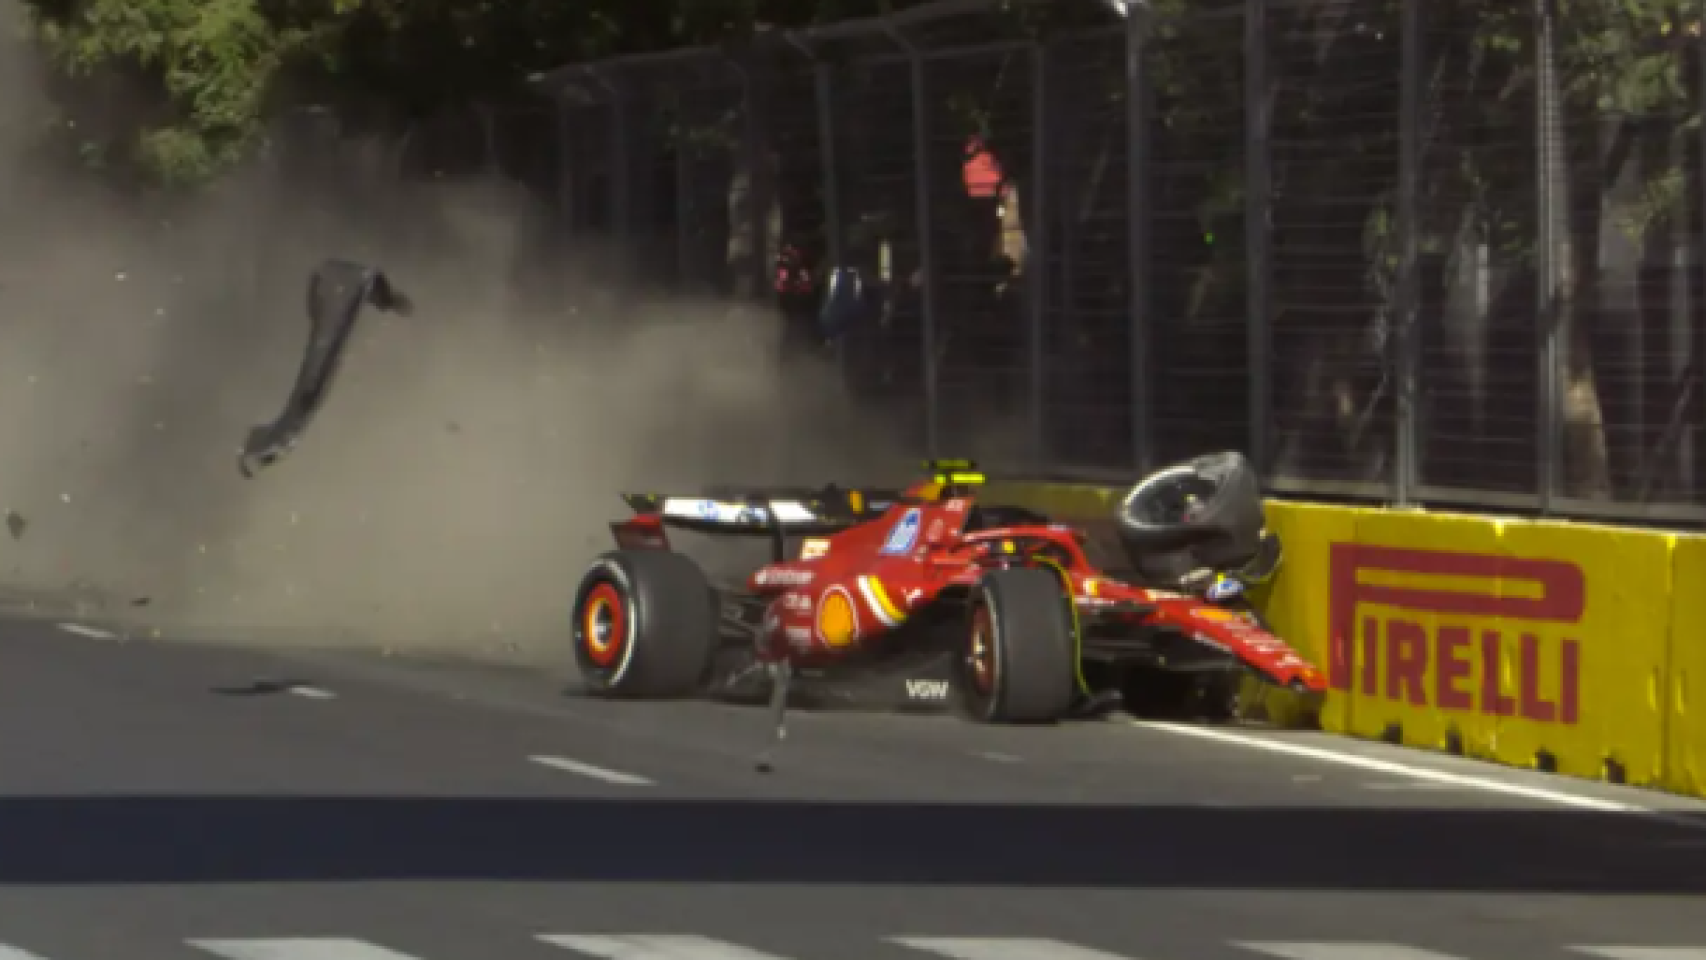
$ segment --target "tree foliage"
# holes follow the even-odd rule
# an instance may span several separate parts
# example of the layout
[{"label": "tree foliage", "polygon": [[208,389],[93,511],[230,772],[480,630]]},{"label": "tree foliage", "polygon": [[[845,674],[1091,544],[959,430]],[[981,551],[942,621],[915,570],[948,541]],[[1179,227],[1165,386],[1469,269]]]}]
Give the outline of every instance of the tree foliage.
[{"label": "tree foliage", "polygon": [[[82,148],[172,184],[199,183],[236,163],[254,143],[271,112],[303,99],[359,107],[367,116],[395,122],[430,114],[449,105],[513,90],[536,72],[578,60],[738,38],[762,24],[789,26],[881,13],[905,0],[330,0],[27,0],[36,37],[70,82],[65,106],[77,122]],[[112,116],[115,91],[122,91],[123,116]]]},{"label": "tree foliage", "polygon": [[[111,92],[123,88],[122,102],[135,113],[134,158],[169,179],[197,178],[231,163],[252,137],[274,78],[297,47],[311,37],[311,31],[269,16],[250,0],[92,0],[86,3],[44,0],[31,8],[38,38],[68,79],[78,81],[68,107],[74,122],[98,111],[78,103],[111,103]],[[99,139],[111,125],[102,117],[82,127]]]}]

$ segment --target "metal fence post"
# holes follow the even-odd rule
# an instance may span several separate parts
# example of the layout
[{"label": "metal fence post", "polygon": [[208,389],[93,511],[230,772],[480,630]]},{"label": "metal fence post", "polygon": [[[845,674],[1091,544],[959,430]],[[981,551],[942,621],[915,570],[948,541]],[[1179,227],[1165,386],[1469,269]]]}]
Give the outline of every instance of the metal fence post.
[{"label": "metal fence post", "polygon": [[1259,473],[1264,474],[1270,469],[1269,407],[1272,403],[1270,279],[1271,171],[1269,152],[1271,117],[1266,39],[1267,0],[1245,0],[1244,11],[1247,291],[1248,403],[1249,458]]},{"label": "metal fence post", "polygon": [[1146,22],[1150,9],[1144,0],[1127,0],[1125,29],[1128,243],[1130,390],[1130,403],[1132,454],[1137,474],[1146,475],[1153,467],[1155,456],[1152,434],[1153,411],[1151,402],[1148,228],[1151,210],[1148,200],[1148,86],[1145,65]]},{"label": "metal fence post", "polygon": [[685,106],[679,108],[673,133],[674,145],[675,214],[676,254],[679,292],[694,293],[697,259],[694,255],[692,230],[693,218],[698,212],[692,188],[692,164]]},{"label": "metal fence post", "polygon": [[1536,190],[1537,204],[1536,273],[1538,285],[1536,311],[1538,415],[1536,419],[1538,463],[1537,490],[1540,513],[1551,514],[1559,491],[1559,470],[1562,427],[1560,404],[1560,373],[1563,356],[1560,340],[1561,308],[1561,265],[1554,249],[1568,228],[1563,219],[1562,202],[1553,172],[1562,166],[1557,142],[1560,105],[1558,101],[1552,0],[1535,0],[1536,78]]},{"label": "metal fence post", "polygon": [[[1700,0],[1695,12],[1702,26],[1696,46],[1697,62],[1697,108],[1702,118],[1698,132],[1698,168],[1696,172],[1696,186],[1701,198],[1701,226],[1706,229],[1706,0]],[[1679,444],[1678,460],[1680,464],[1678,479],[1682,484],[1686,501],[1698,502],[1699,493],[1696,482],[1698,440],[1685,433]],[[1694,268],[1701,273],[1701,299],[1690,298],[1686,279],[1681,284],[1684,296],[1680,297],[1684,319],[1696,316],[1702,299],[1706,299],[1706,237],[1695,234],[1688,245]],[[1689,338],[1690,348],[1689,355],[1678,362],[1679,367],[1694,362],[1697,376],[1702,343],[1697,322],[1692,325]],[[1692,409],[1684,416],[1690,418],[1702,415],[1701,400],[1697,397],[1691,401]],[[1688,230],[1685,225],[1678,230]]]},{"label": "metal fence post", "polygon": [[1394,501],[1403,506],[1413,501],[1415,485],[1419,482],[1418,403],[1419,354],[1421,342],[1420,317],[1419,235],[1420,173],[1422,161],[1421,116],[1423,97],[1423,0],[1403,0],[1401,19],[1400,163],[1397,205],[1397,241],[1399,256],[1396,298],[1397,419],[1394,482]]},{"label": "metal fence post", "polygon": [[625,92],[621,83],[613,80],[602,72],[593,74],[610,97],[612,132],[610,147],[611,220],[615,243],[615,256],[618,277],[625,283],[630,273],[633,234],[630,165],[630,127]]},{"label": "metal fence post", "polygon": [[910,61],[916,200],[916,222],[920,280],[921,336],[923,364],[925,409],[925,444],[928,457],[937,457],[940,419],[937,350],[938,333],[936,303],[937,282],[931,221],[930,128],[928,109],[926,62],[920,50],[906,41],[892,23],[884,22],[890,36],[906,50]]},{"label": "metal fence post", "polygon": [[571,110],[567,96],[559,93],[554,98],[558,148],[558,176],[557,193],[560,237],[578,239],[576,191],[578,167],[573,151],[574,134]]},{"label": "metal fence post", "polygon": [[773,275],[775,265],[771,258],[778,238],[770,236],[769,216],[774,187],[768,145],[769,127],[761,75],[757,75],[758,64],[729,60],[742,79],[743,147],[748,173],[748,199],[747,218],[752,240],[748,269],[753,301],[774,302]]},{"label": "metal fence post", "polygon": [[834,75],[832,65],[819,61],[814,68],[814,89],[816,101],[817,131],[822,183],[826,253],[829,265],[833,268],[844,267],[844,238],[841,210],[841,198],[836,151],[836,128],[833,115],[834,99]]},{"label": "metal fence post", "polygon": [[[818,60],[814,67],[814,86],[824,223],[825,251],[829,270],[838,270],[848,266],[845,258],[841,195],[837,158],[837,128],[834,121],[835,75],[832,65]],[[848,355],[844,338],[837,337],[833,349],[843,385],[849,381]],[[818,271],[827,280],[829,271]]]},{"label": "metal fence post", "polygon": [[1047,339],[1046,335],[1049,259],[1049,115],[1047,74],[1051,60],[1047,41],[1037,43],[1032,52],[1032,173],[1028,187],[1030,209],[1023,213],[1026,235],[1024,274],[1028,281],[1029,309],[1029,417],[1032,468],[1040,473],[1048,459],[1046,412]]}]

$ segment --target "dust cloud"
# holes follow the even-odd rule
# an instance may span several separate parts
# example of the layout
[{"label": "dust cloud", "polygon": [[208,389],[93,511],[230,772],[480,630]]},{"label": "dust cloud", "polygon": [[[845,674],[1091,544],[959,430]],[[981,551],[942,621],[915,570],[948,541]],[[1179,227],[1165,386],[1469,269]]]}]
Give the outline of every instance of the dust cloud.
[{"label": "dust cloud", "polygon": [[[0,531],[0,578],[7,602],[137,629],[241,642],[379,646],[566,662],[566,603],[587,559],[610,544],[607,523],[625,513],[619,489],[692,489],[703,483],[891,480],[904,463],[880,412],[853,410],[828,366],[781,360],[775,314],[612,289],[605,254],[589,247],[558,251],[539,269],[524,262],[539,228],[538,201],[498,183],[404,187],[365,168],[306,184],[260,164],[193,205],[156,208],[102,191],[85,176],[37,163],[26,150],[52,116],[23,47],[0,46],[0,506],[27,522],[16,537]],[[293,454],[249,481],[238,476],[237,447],[250,425],[273,418],[290,388],[307,334],[305,284],[316,263],[334,255],[379,267],[417,304],[410,318],[367,310],[328,402]]]}]

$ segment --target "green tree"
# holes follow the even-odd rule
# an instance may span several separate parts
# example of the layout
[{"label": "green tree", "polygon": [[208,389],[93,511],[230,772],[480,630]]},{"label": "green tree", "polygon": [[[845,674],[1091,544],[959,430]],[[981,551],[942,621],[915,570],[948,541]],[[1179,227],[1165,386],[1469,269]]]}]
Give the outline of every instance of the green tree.
[{"label": "green tree", "polygon": [[218,0],[26,0],[36,37],[63,74],[67,108],[76,120],[84,146],[170,184],[201,183],[237,162],[254,143],[270,114],[299,99],[359,106],[366,115],[402,119],[430,115],[450,105],[515,90],[533,73],[578,60],[742,37],[764,22],[787,27],[890,8],[888,0],[697,0]]},{"label": "green tree", "polygon": [[29,6],[36,37],[63,74],[64,105],[86,149],[107,155],[119,140],[128,141],[115,152],[172,184],[198,180],[232,164],[252,141],[277,77],[291,58],[321,36],[326,16],[337,16],[338,8],[329,6],[318,20],[310,9],[287,7],[270,11],[251,0],[40,0]]}]

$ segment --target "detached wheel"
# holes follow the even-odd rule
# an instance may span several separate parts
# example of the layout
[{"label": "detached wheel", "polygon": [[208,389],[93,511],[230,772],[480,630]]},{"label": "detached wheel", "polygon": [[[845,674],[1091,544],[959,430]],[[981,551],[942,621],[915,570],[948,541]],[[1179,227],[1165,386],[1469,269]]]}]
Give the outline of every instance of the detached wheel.
[{"label": "detached wheel", "polygon": [[700,567],[685,556],[661,550],[613,551],[599,556],[581,580],[573,605],[575,659],[589,692],[604,697],[639,699],[681,698],[698,694],[711,667],[717,638],[716,597]]},{"label": "detached wheel", "polygon": [[1077,648],[1070,614],[1059,576],[1047,569],[1017,568],[990,572],[983,579],[971,602],[965,646],[958,661],[960,704],[969,717],[984,723],[1053,723],[1068,714],[1075,699]]}]

